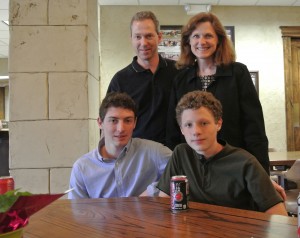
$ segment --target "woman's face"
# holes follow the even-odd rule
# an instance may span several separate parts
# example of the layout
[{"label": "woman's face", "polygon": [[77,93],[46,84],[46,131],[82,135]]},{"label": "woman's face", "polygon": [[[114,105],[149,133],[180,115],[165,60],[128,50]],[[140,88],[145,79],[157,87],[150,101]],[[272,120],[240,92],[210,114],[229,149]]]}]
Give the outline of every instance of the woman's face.
[{"label": "woman's face", "polygon": [[205,60],[209,59],[213,59],[214,54],[217,48],[218,41],[218,37],[215,31],[210,22],[202,22],[204,23],[199,23],[196,28],[192,33],[190,36],[189,41],[192,53],[194,54],[197,59],[205,59]]}]

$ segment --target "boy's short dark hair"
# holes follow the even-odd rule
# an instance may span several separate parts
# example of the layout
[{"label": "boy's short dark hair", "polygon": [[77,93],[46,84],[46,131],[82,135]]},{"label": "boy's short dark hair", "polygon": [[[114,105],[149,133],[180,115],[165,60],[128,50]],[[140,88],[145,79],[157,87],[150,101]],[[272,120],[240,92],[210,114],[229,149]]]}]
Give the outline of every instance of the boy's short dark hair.
[{"label": "boy's short dark hair", "polygon": [[180,127],[181,123],[181,117],[184,110],[191,109],[195,110],[201,108],[199,107],[204,107],[210,110],[213,115],[215,122],[222,118],[222,106],[219,100],[218,100],[209,92],[208,92],[197,90],[198,91],[193,91],[186,94],[181,98],[176,107],[176,118],[179,125]]},{"label": "boy's short dark hair", "polygon": [[135,119],[137,114],[137,109],[136,104],[134,101],[128,94],[119,92],[111,92],[106,95],[101,104],[99,110],[99,116],[102,121],[103,121],[109,108],[114,107],[127,109],[133,111]]}]

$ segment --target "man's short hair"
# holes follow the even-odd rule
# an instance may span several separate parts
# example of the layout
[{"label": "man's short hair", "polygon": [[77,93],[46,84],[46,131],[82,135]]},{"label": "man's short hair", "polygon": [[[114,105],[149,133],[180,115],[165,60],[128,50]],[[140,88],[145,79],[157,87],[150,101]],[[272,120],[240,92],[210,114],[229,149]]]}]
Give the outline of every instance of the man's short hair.
[{"label": "man's short hair", "polygon": [[132,98],[126,93],[116,92],[111,92],[106,95],[101,104],[99,110],[99,116],[102,121],[103,121],[109,108],[113,107],[127,109],[133,111],[135,119],[137,114],[137,109],[136,104]]},{"label": "man's short hair", "polygon": [[222,106],[219,100],[218,100],[209,92],[208,92],[197,90],[198,91],[193,91],[186,94],[181,98],[176,107],[176,118],[179,125],[180,127],[181,125],[181,118],[183,111],[189,109],[196,110],[200,108],[200,107],[204,107],[211,111],[212,114],[215,120],[215,122],[220,121],[218,120],[222,118]]},{"label": "man's short hair", "polygon": [[132,25],[134,21],[139,21],[148,20],[146,19],[152,20],[155,26],[155,28],[158,35],[160,31],[160,27],[159,22],[156,17],[154,13],[150,11],[141,11],[139,12],[138,12],[132,17],[130,25],[130,30],[132,33]]}]

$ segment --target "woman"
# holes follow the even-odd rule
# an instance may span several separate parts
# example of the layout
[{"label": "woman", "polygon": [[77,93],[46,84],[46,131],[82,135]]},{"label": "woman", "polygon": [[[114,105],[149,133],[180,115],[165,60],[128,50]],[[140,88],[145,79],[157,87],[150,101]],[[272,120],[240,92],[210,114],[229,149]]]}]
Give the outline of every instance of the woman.
[{"label": "woman", "polygon": [[177,63],[177,67],[182,70],[175,79],[170,99],[169,114],[167,129],[167,145],[172,149],[179,143],[184,142],[184,138],[181,134],[180,130],[175,118],[175,108],[180,98],[186,93],[197,89],[211,92],[217,99],[221,101],[223,108],[223,124],[222,128],[218,134],[218,138],[222,138],[232,145],[243,148],[255,156],[269,175],[268,140],[265,131],[264,121],[262,109],[258,96],[247,67],[243,64],[235,62],[235,53],[231,42],[227,36],[226,31],[217,17],[211,13],[199,13],[190,19],[188,23],[182,28],[181,43],[181,53]]},{"label": "woman", "polygon": [[[210,92],[222,103],[223,111],[223,124],[221,129],[218,134],[218,138],[222,138],[232,145],[238,147],[243,148],[255,156],[269,175],[268,140],[265,131],[264,121],[262,109],[258,96],[247,67],[241,63],[235,62],[235,53],[231,42],[227,36],[225,29],[217,17],[211,13],[199,13],[190,19],[188,23],[182,28],[181,43],[181,53],[177,63],[177,68],[181,70],[174,82],[171,94],[168,117],[167,130],[167,144],[172,150],[179,143],[186,142],[175,119],[175,109],[178,102],[182,96],[188,92],[193,91],[197,89]],[[283,188],[274,182],[274,186],[285,200],[286,196]]]}]

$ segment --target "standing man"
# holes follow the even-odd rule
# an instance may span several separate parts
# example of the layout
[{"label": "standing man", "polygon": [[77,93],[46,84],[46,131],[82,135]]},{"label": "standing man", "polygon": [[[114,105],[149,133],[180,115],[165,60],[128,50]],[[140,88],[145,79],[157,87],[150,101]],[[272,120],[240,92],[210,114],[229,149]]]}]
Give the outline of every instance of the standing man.
[{"label": "standing man", "polygon": [[70,189],[74,189],[68,193],[68,197],[72,199],[81,198],[98,198],[121,197],[139,196],[144,192],[151,196],[155,195],[155,188],[153,184],[158,181],[173,151],[159,143],[153,141],[137,138],[132,138],[132,133],[136,123],[136,106],[134,101],[125,93],[112,92],[105,96],[99,110],[99,117],[97,121],[102,133],[102,137],[97,148],[90,152],[84,155],[75,162],[72,169],[70,181]]},{"label": "standing man", "polygon": [[283,200],[274,188],[269,176],[254,156],[245,150],[230,145],[221,139],[217,140],[217,132],[221,129],[222,123],[222,104],[211,93],[202,91],[194,91],[186,94],[181,98],[176,108],[176,118],[186,142],[176,146],[167,166],[157,186],[160,189],[159,196],[166,196],[170,195],[170,177],[177,175],[186,175],[189,181],[189,196],[191,201],[249,210],[254,210],[264,212],[271,214],[287,215]]},{"label": "standing man", "polygon": [[158,53],[158,46],[162,39],[162,35],[159,29],[159,23],[155,15],[149,11],[136,12],[131,21],[131,43],[136,55],[133,59],[132,63],[115,74],[110,83],[107,92],[117,91],[121,92],[125,92],[131,96],[136,103],[138,108],[137,119],[137,123],[132,137],[138,137],[153,140],[165,144],[167,115],[171,87],[173,79],[177,73],[175,66],[175,61],[162,58]]}]

